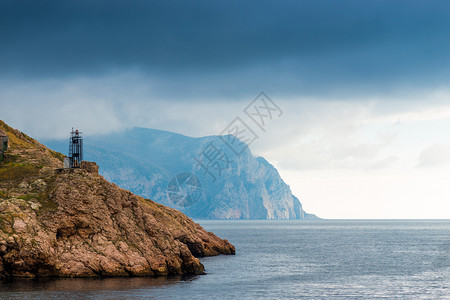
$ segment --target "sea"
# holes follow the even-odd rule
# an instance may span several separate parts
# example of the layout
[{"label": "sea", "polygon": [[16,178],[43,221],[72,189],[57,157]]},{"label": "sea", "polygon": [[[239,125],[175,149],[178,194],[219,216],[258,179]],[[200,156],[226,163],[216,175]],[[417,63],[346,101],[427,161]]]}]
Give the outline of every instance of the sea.
[{"label": "sea", "polygon": [[195,220],[206,229],[213,232],[220,237],[228,239],[236,248],[236,255],[201,258],[206,270],[206,275],[150,278],[63,279],[16,279],[0,283],[0,299],[299,299],[303,298],[324,299],[450,299],[450,220],[250,220]]}]

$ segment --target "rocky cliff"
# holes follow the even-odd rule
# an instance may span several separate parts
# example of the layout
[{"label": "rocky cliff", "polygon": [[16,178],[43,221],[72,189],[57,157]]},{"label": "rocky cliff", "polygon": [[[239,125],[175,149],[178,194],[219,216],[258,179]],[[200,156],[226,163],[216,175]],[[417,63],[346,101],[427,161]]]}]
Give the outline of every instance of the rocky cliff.
[{"label": "rocky cliff", "polygon": [[[227,140],[220,136],[211,136],[194,138],[170,132],[143,128],[132,128],[132,129],[108,135],[89,137],[85,139],[86,148],[85,155],[88,159],[98,161],[102,167],[100,171],[105,178],[141,196],[150,198],[159,203],[178,209],[190,217],[205,219],[295,219],[314,218],[315,216],[305,212],[300,202],[292,193],[289,186],[284,182],[275,167],[261,157],[255,158],[248,147],[243,144],[243,151],[237,154],[227,144]],[[176,201],[168,195],[168,187],[177,174],[193,174],[198,180],[200,191],[191,201]],[[45,141],[49,147],[63,151],[66,147],[66,141]]]},{"label": "rocky cliff", "polygon": [[178,211],[135,195],[109,182],[97,173],[98,169],[95,163],[84,162],[81,169],[62,170],[62,154],[50,150],[31,138],[0,121],[0,128],[8,134],[10,146],[4,155],[4,160],[0,164],[0,278],[46,276],[135,276],[181,274],[201,274],[205,269],[197,257],[225,254],[234,254],[235,248],[227,241],[221,239],[209,232]]}]

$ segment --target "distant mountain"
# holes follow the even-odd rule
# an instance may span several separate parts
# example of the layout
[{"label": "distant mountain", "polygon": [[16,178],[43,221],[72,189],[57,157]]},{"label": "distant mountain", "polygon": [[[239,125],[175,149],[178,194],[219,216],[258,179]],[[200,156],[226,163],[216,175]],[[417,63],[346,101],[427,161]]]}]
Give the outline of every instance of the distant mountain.
[{"label": "distant mountain", "polygon": [[[87,136],[84,141],[85,159],[98,162],[101,167],[100,174],[110,181],[137,194],[181,211],[190,217],[205,219],[294,219],[317,218],[303,211],[301,203],[292,193],[289,186],[282,180],[277,170],[262,157],[255,158],[248,147],[232,136],[211,136],[194,138],[170,132],[143,128],[133,128],[122,132],[99,136]],[[51,148],[66,154],[69,140],[57,140],[44,143]],[[236,151],[236,146],[243,151]]]}]

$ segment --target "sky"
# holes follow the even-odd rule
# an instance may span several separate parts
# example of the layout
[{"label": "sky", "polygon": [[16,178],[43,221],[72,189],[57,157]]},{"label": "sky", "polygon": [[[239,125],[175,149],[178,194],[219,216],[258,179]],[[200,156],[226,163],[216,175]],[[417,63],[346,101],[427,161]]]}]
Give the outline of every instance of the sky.
[{"label": "sky", "polygon": [[0,0],[0,119],[38,139],[66,138],[70,128],[75,127],[90,135],[112,132],[135,126],[168,130],[191,136],[220,134],[262,90],[282,109],[283,114],[269,123],[266,130],[257,132],[259,138],[250,146],[253,154],[263,156],[275,166],[307,211],[325,218],[450,218],[450,1],[319,0],[239,1],[196,0],[192,1],[20,1]]}]

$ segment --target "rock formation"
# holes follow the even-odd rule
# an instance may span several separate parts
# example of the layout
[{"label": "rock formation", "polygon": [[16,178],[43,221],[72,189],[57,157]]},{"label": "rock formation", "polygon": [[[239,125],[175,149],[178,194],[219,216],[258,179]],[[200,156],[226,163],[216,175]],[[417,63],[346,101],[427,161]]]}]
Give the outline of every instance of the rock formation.
[{"label": "rock formation", "polygon": [[98,166],[91,162],[84,162],[81,169],[62,170],[62,154],[52,151],[31,138],[0,121],[0,128],[8,134],[10,146],[0,165],[0,278],[17,277],[54,276],[75,277],[106,276],[136,276],[182,274],[201,274],[205,270],[198,257],[222,254],[234,254],[235,248],[227,241],[221,239],[209,232],[178,211],[135,195],[107,181],[98,174]]}]

